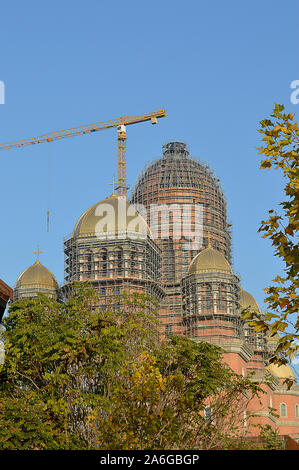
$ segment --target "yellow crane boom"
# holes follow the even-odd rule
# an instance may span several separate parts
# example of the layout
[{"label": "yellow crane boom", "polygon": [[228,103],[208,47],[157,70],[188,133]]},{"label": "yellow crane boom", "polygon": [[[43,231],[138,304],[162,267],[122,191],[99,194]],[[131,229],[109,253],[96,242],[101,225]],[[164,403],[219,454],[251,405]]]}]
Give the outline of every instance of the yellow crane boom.
[{"label": "yellow crane boom", "polygon": [[142,116],[125,116],[107,121],[97,122],[92,124],[69,128],[68,129],[51,132],[32,138],[0,144],[0,151],[12,149],[40,143],[49,142],[65,138],[117,127],[118,133],[118,195],[125,196],[127,192],[126,179],[126,126],[142,122],[149,121],[153,124],[156,124],[158,119],[167,116],[164,108],[151,113],[140,115]]}]

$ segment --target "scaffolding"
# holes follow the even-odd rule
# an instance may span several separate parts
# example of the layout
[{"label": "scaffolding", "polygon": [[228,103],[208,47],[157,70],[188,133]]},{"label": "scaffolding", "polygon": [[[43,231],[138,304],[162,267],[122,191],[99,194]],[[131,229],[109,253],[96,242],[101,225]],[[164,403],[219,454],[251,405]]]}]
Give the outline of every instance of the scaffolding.
[{"label": "scaffolding", "polygon": [[263,369],[271,355],[271,346],[268,342],[264,332],[257,333],[241,315],[242,307],[240,302],[241,298],[240,278],[234,274],[214,273],[192,273],[182,280],[182,302],[183,322],[186,328],[185,334],[189,337],[196,341],[207,341],[220,346],[225,350],[238,343],[247,350],[250,364],[248,368],[254,371]]},{"label": "scaffolding", "polygon": [[198,342],[208,337],[215,342],[230,340],[236,338],[244,340],[244,334],[242,326],[243,322],[240,316],[240,292],[239,279],[234,274],[216,273],[202,273],[198,274],[194,273],[189,275],[182,280],[182,301],[183,323],[185,324],[187,336],[191,337]]},{"label": "scaffolding", "polygon": [[[195,341],[207,341],[222,346],[243,349],[253,369],[258,369],[260,364],[265,362],[268,352],[263,335],[256,334],[241,317],[240,291],[240,278],[231,272],[189,272],[190,263],[200,251],[209,246],[220,252],[231,263],[231,238],[230,225],[227,221],[227,209],[226,200],[217,178],[207,164],[189,157],[189,152],[185,144],[180,142],[173,142],[163,145],[163,157],[148,164],[139,176],[132,192],[130,203],[146,222],[146,234],[140,237],[128,232],[128,225],[123,234],[91,233],[80,230],[87,210],[79,220],[73,233],[64,240],[65,268],[65,283],[61,290],[65,297],[69,297],[74,282],[89,282],[99,290],[102,309],[111,303],[118,307],[120,294],[134,292],[147,294],[159,303],[159,317],[162,333],[185,335]],[[196,246],[196,209],[201,206],[201,245]],[[117,217],[123,218],[120,212]],[[109,198],[103,202],[109,203]],[[153,208],[158,210],[153,214]]]},{"label": "scaffolding", "polygon": [[41,282],[37,282],[33,283],[29,286],[22,286],[20,287],[17,285],[14,290],[14,298],[13,296],[14,301],[25,298],[35,298],[37,297],[39,293],[43,294],[50,298],[55,299],[57,298],[58,290],[59,289],[50,288],[48,284],[44,284]]},{"label": "scaffolding", "polygon": [[103,306],[109,298],[113,297],[117,298],[123,294],[133,292],[146,294],[160,301],[164,294],[160,279],[160,250],[148,235],[130,238],[128,233],[124,237],[118,238],[106,234],[102,239],[93,234],[81,236],[73,234],[64,239],[64,250],[65,262],[64,269],[65,275],[64,284],[61,290],[63,296],[67,298],[71,292],[75,282],[87,282],[96,287],[101,295]]},{"label": "scaffolding", "polygon": [[[158,159],[147,164],[139,175],[131,194],[130,202],[138,207],[145,207],[147,218],[147,222],[155,236],[155,241],[160,248],[162,257],[161,268],[161,279],[166,291],[161,314],[167,330],[180,334],[184,334],[185,328],[182,321],[181,288],[181,281],[187,274],[189,265],[194,257],[210,243],[213,247],[223,253],[227,260],[231,263],[231,238],[230,225],[227,221],[227,203],[218,179],[214,174],[207,163],[191,158],[186,144],[181,142],[169,142],[163,146],[163,156]],[[201,208],[202,219],[201,223],[200,244],[196,243],[199,236],[196,223],[196,208]],[[186,231],[185,214],[189,217],[190,224]],[[158,214],[157,218],[152,217],[153,208],[156,208]]]}]

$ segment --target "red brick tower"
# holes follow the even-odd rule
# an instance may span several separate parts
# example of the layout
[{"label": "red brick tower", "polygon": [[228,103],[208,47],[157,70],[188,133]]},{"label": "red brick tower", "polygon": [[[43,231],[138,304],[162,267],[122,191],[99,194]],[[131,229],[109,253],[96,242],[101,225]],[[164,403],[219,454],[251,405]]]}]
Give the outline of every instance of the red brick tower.
[{"label": "red brick tower", "polygon": [[177,142],[170,142],[163,146],[163,156],[146,166],[139,176],[131,195],[131,201],[139,209],[140,204],[145,210],[147,220],[157,244],[161,250],[161,278],[166,290],[165,302],[163,302],[161,316],[167,331],[179,334],[184,334],[184,325],[182,321],[181,298],[181,289],[180,282],[187,273],[189,265],[196,254],[208,245],[209,237],[213,247],[224,255],[231,262],[231,237],[226,212],[226,200],[218,180],[207,164],[190,157],[185,143]]}]

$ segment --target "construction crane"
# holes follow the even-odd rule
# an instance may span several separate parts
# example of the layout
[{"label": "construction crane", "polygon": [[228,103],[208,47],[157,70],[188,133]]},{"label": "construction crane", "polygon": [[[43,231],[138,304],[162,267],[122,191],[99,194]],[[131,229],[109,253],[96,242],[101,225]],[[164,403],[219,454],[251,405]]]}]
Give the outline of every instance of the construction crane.
[{"label": "construction crane", "polygon": [[65,138],[89,133],[111,128],[117,128],[118,134],[118,195],[122,196],[126,196],[127,192],[126,173],[126,127],[129,125],[136,124],[142,122],[149,121],[153,124],[157,124],[158,119],[167,116],[164,108],[151,113],[133,117],[127,116],[107,121],[98,122],[91,124],[48,133],[33,138],[0,144],[0,150],[7,150],[45,142],[50,142]]}]

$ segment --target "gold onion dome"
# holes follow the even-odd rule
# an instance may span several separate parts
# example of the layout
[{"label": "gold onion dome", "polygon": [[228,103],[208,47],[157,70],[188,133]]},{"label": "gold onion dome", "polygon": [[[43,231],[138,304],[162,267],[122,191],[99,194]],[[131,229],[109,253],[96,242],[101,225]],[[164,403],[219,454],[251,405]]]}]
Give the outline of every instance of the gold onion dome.
[{"label": "gold onion dome", "polygon": [[73,237],[84,237],[105,236],[113,238],[114,236],[125,235],[141,236],[145,237],[148,235],[152,237],[151,231],[145,220],[136,209],[135,207],[128,202],[126,198],[113,194],[102,201],[97,203],[85,211],[78,220],[73,231]]},{"label": "gold onion dome", "polygon": [[270,373],[274,376],[278,378],[284,379],[288,378],[293,379],[295,379],[295,376],[290,366],[286,364],[287,365],[281,365],[279,366],[275,364],[270,364],[267,368]]},{"label": "gold onion dome", "polygon": [[[294,379],[295,377],[293,371],[289,365],[281,365],[279,366],[275,364],[271,364],[266,368],[272,375],[278,378],[284,378],[282,379],[289,378]],[[253,296],[246,291],[241,288],[240,302],[242,310],[243,309],[247,308],[255,312],[260,313],[259,307],[256,301]],[[279,335],[275,334],[274,336],[267,336],[267,342],[271,344],[276,345],[279,339]]]},{"label": "gold onion dome", "polygon": [[259,313],[260,311],[259,307],[256,301],[253,296],[246,291],[242,289],[241,288],[240,297],[240,304],[242,309],[246,309],[247,308],[255,312]]},{"label": "gold onion dome", "polygon": [[233,274],[231,266],[222,253],[209,246],[195,256],[190,265],[188,270],[188,274],[193,274],[208,273],[212,272],[215,273],[220,273]]},{"label": "gold onion dome", "polygon": [[[278,378],[287,379],[285,378],[295,379],[295,376],[293,371],[291,367],[287,364],[278,366],[277,364],[271,363],[267,368],[268,371],[274,376]],[[272,335],[271,330],[271,328],[267,335],[267,341],[272,351],[274,352],[277,348],[280,337],[279,333],[277,331],[276,333]]]},{"label": "gold onion dome", "polygon": [[14,289],[36,289],[40,288],[52,290],[57,290],[58,284],[53,274],[44,266],[37,259],[35,263],[25,270],[18,278]]}]

